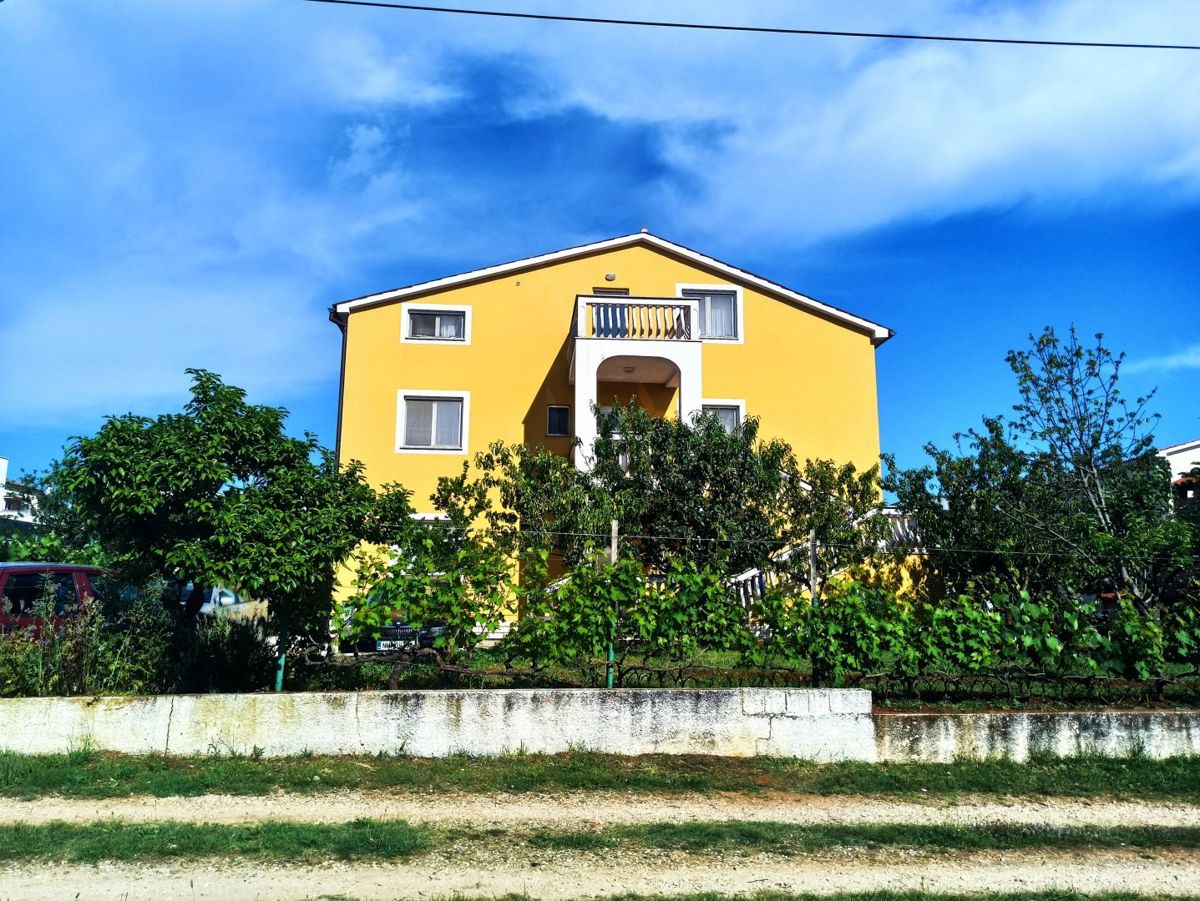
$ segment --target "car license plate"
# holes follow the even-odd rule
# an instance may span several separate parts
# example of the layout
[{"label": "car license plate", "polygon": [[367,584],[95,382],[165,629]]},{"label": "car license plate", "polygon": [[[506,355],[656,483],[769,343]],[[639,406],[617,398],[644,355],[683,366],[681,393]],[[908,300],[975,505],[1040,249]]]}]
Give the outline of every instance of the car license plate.
[{"label": "car license plate", "polygon": [[403,650],[408,646],[408,642],[396,640],[376,640],[376,651],[383,651]]}]

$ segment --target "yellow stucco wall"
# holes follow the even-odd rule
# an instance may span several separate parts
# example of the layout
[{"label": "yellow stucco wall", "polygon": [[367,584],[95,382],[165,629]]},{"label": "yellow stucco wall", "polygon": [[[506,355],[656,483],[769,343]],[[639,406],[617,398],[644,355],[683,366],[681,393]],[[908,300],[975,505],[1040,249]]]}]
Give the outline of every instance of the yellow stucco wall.
[{"label": "yellow stucco wall", "polygon": [[[342,461],[361,460],[373,485],[397,481],[411,489],[416,510],[432,510],[428,500],[439,476],[453,473],[492,441],[539,443],[567,454],[571,439],[545,437],[547,404],[574,405],[574,390],[568,379],[572,341],[570,333],[576,297],[600,286],[628,288],[633,296],[672,297],[678,284],[732,284],[728,278],[646,246],[629,246],[396,302],[352,311],[347,324],[339,450]],[[743,285],[743,343],[704,342],[702,349],[704,399],[745,399],[747,415],[761,417],[763,437],[779,437],[791,443],[799,457],[826,457],[868,467],[878,462],[879,444],[874,348],[868,334],[825,318]],[[470,391],[467,453],[400,453],[396,452],[397,397],[400,390]],[[472,321],[470,345],[401,343],[402,309],[409,304],[470,304]],[[660,385],[635,389],[647,407],[657,412],[670,408],[675,391]],[[599,403],[608,404],[615,389],[623,400],[631,386],[600,384]],[[576,417],[588,412],[571,409],[573,429]],[[605,282],[605,273],[616,273],[615,281]]]}]

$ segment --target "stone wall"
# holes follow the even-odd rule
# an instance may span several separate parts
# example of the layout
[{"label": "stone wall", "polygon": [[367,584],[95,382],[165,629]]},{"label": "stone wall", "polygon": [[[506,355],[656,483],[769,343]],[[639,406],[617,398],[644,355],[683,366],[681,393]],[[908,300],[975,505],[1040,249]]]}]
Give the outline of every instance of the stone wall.
[{"label": "stone wall", "polygon": [[1094,754],[1109,756],[1143,755],[1156,758],[1184,755],[1200,755],[1200,711],[1060,711],[1048,712],[936,713],[880,713],[875,716],[877,759],[882,762],[948,762],[957,759],[983,759],[1001,757],[1023,761],[1034,755],[1063,756]]},{"label": "stone wall", "polygon": [[723,690],[495,690],[168,696],[140,698],[41,698],[0,700],[0,749],[31,753],[53,753],[84,746],[128,753],[247,753],[258,747],[265,755],[405,753],[426,758],[460,753],[487,756],[521,752],[556,753],[577,749],[632,755],[651,753],[789,756],[825,761],[932,762],[999,757],[1024,760],[1033,755],[1200,755],[1200,711],[1148,711],[996,713],[872,713],[870,692],[860,690],[745,689]]},{"label": "stone wall", "polygon": [[97,749],[136,753],[159,752],[186,754],[261,748],[266,755],[368,753],[387,752],[432,757],[461,753],[484,756],[518,752],[551,753],[583,749],[619,754],[672,753],[791,756],[822,760],[873,759],[874,743],[870,693],[860,690],[735,689],[729,690],[499,690],[209,695],[144,698],[42,698],[0,700],[0,748],[28,753],[60,752],[85,743]]}]

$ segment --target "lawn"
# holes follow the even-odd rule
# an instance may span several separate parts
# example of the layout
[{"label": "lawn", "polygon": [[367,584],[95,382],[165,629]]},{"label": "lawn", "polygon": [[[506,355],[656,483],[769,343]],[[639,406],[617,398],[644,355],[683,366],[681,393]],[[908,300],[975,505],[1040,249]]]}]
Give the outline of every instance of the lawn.
[{"label": "lawn", "polygon": [[514,755],[495,758],[416,758],[401,756],[304,756],[265,759],[254,755],[218,754],[184,757],[158,755],[130,756],[85,750],[55,755],[26,755],[0,751],[0,797],[29,798],[47,795],[87,798],[135,796],[190,796],[213,793],[256,795],[277,791],[314,794],[336,790],[502,792],[614,791],[670,794],[731,792],[749,794],[875,795],[922,798],[979,795],[1109,797],[1200,802],[1200,758],[1128,759],[1093,757],[1039,759],[1024,764],[1001,760],[930,764],[815,763],[793,759],[657,755],[633,757],[577,752],[554,755]]}]

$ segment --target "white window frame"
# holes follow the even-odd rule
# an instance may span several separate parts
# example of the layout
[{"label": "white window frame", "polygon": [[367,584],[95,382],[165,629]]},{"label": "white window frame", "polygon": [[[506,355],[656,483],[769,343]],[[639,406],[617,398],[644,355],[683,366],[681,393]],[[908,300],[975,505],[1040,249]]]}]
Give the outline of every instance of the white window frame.
[{"label": "white window frame", "polygon": [[[412,302],[404,304],[401,323],[401,343],[434,344],[445,346],[470,346],[472,337],[472,309],[471,305]],[[427,313],[432,314],[461,313],[463,317],[463,339],[417,336],[412,336],[411,313]]]},{"label": "white window frame", "polygon": [[[396,453],[411,454],[434,454],[456,456],[467,456],[469,446],[470,392],[420,389],[399,389],[397,393],[397,409],[395,447]],[[459,448],[408,446],[404,444],[406,429],[406,401],[409,398],[417,399],[450,400],[456,399],[462,402],[462,422]],[[433,429],[436,434],[436,421]]]},{"label": "white window frame", "polygon": [[735,296],[735,310],[736,336],[731,338],[725,337],[713,337],[701,336],[699,332],[699,320],[694,325],[696,337],[705,342],[709,342],[729,344],[743,344],[745,332],[744,325],[744,294],[742,286],[731,284],[697,284],[677,283],[675,287],[677,297],[684,299],[684,291],[731,293]]},{"label": "white window frame", "polygon": [[[546,437],[571,437],[571,406],[566,404],[548,404],[546,415]],[[550,430],[550,411],[554,409],[565,409],[567,412],[567,431],[564,433],[552,433]]]},{"label": "white window frame", "polygon": [[701,400],[701,409],[704,413],[708,407],[723,407],[727,408],[732,407],[736,408],[738,413],[738,428],[746,421],[746,403],[744,399],[727,399],[705,398]]}]

